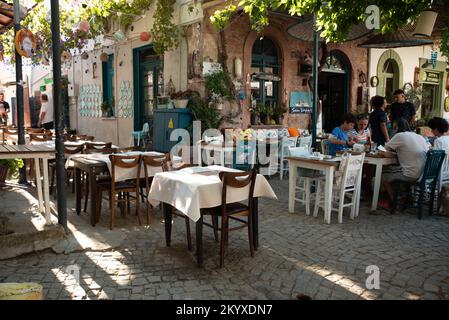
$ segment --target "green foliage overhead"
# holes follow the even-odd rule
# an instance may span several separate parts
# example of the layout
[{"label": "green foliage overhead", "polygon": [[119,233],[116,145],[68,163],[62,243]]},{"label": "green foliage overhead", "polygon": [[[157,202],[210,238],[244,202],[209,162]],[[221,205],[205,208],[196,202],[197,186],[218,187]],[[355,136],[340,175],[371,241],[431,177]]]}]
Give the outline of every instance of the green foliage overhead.
[{"label": "green foliage overhead", "polygon": [[153,45],[154,49],[157,53],[162,54],[165,52],[177,47],[179,44],[179,39],[180,33],[178,28],[173,22],[173,18],[174,6],[177,0],[165,0],[161,1],[157,1],[156,10],[153,17],[154,19],[154,23],[151,32],[153,36]]},{"label": "green foliage overhead", "polygon": [[[414,21],[423,10],[431,6],[433,0],[404,0],[398,1],[372,0],[368,1],[354,0],[329,0],[325,1],[319,0],[243,0],[239,1],[231,1],[224,9],[216,11],[210,18],[211,22],[219,29],[224,28],[230,21],[234,13],[239,9],[243,9],[245,13],[249,15],[252,27],[257,32],[262,33],[264,28],[269,25],[269,11],[276,11],[288,12],[291,16],[301,16],[315,12],[317,15],[317,26],[321,33],[321,37],[325,38],[328,42],[341,42],[345,40],[352,25],[365,21],[367,16],[365,12],[368,5],[377,5],[380,10],[380,32],[385,33],[394,31],[406,24]],[[446,33],[444,40],[446,47],[448,46],[449,35]],[[449,56],[449,50],[446,50],[446,56]]]}]

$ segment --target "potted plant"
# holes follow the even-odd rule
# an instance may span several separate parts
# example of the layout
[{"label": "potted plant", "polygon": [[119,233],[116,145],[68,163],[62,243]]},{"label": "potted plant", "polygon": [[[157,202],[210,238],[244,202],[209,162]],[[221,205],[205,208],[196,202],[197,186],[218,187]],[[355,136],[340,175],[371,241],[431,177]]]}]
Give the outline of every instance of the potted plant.
[{"label": "potted plant", "polygon": [[274,109],[271,103],[270,104],[266,104],[264,107],[264,111],[265,117],[263,122],[265,125],[269,125],[272,124],[271,121],[273,119],[271,119],[274,113]]},{"label": "potted plant", "polygon": [[260,124],[260,118],[261,114],[263,111],[263,104],[261,103],[255,103],[251,108],[250,106],[249,110],[251,114],[251,120],[250,120],[252,125],[256,125]]},{"label": "potted plant", "polygon": [[19,168],[22,168],[24,164],[22,159],[0,159],[0,186],[3,186],[5,183],[5,181],[8,176],[13,178],[17,176]]},{"label": "potted plant", "polygon": [[182,91],[177,91],[179,92],[172,93],[170,96],[172,100],[175,107],[176,108],[186,108],[188,104],[189,100],[189,98],[186,94],[186,93]]},{"label": "potted plant", "polygon": [[110,113],[111,107],[109,102],[107,101],[103,101],[103,102],[100,107],[102,112],[102,117],[108,117]]},{"label": "potted plant", "polygon": [[282,124],[283,119],[284,115],[287,111],[287,108],[285,104],[286,103],[282,103],[278,108],[274,108],[274,112],[273,117],[277,125],[278,124]]}]

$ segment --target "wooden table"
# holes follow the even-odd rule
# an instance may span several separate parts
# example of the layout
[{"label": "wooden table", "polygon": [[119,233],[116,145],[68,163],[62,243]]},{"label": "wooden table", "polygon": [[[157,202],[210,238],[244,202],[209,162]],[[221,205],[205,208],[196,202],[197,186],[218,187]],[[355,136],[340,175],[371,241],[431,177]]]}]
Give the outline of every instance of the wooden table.
[{"label": "wooden table", "polygon": [[379,196],[383,166],[388,165],[393,165],[398,164],[397,158],[391,158],[375,156],[366,152],[364,162],[369,164],[376,165],[375,176],[373,195],[371,209],[373,211],[377,209],[378,200]]},{"label": "wooden table", "polygon": [[[80,157],[75,157],[71,158],[73,162],[75,170],[75,181],[76,203],[76,213],[79,215],[81,211],[81,198],[82,194],[81,185],[81,172],[85,172],[88,174],[90,197],[90,220],[92,227],[98,222],[100,217],[100,213],[96,209],[97,203],[96,194],[97,190],[96,177],[99,173],[104,172],[108,170],[107,166],[105,162],[99,160],[91,159]],[[88,197],[87,193],[85,196]]]},{"label": "wooden table", "polygon": [[339,162],[335,161],[313,159],[309,158],[301,157],[286,157],[287,160],[289,160],[289,213],[294,213],[295,203],[296,184],[297,178],[297,169],[298,167],[316,170],[320,170],[325,172],[325,187],[324,191],[325,203],[324,209],[325,215],[325,221],[330,225],[331,215],[331,204],[333,188],[334,173],[335,169],[339,167]]},{"label": "wooden table", "polygon": [[[39,205],[39,211],[45,213],[46,224],[51,226],[50,203],[48,169],[48,159],[54,158],[56,150],[44,145],[0,145],[0,159],[12,159],[16,158],[25,159],[34,159],[36,164],[35,167],[36,180]],[[40,160],[42,160],[43,174],[43,190],[42,188],[40,168]]]}]

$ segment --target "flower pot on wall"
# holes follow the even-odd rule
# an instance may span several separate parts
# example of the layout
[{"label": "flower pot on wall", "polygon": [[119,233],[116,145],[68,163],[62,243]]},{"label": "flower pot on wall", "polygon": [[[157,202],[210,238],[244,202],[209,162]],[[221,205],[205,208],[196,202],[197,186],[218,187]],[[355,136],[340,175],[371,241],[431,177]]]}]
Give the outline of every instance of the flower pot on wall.
[{"label": "flower pot on wall", "polygon": [[189,100],[187,99],[177,99],[173,100],[173,103],[175,107],[176,108],[180,109],[185,108],[187,107]]}]

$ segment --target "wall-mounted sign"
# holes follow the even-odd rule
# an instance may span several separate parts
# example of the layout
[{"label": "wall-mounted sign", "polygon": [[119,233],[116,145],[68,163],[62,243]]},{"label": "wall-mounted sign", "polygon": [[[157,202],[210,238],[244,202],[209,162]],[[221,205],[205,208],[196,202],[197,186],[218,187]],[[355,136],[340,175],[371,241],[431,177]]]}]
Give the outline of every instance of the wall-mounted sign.
[{"label": "wall-mounted sign", "polygon": [[312,113],[312,104],[311,93],[309,92],[299,92],[293,91],[290,95],[290,113],[299,113],[308,114]]},{"label": "wall-mounted sign", "polygon": [[42,92],[45,92],[46,91],[46,87],[47,86],[43,85],[39,87],[41,89],[38,89]]},{"label": "wall-mounted sign", "polygon": [[222,67],[220,63],[210,62],[203,62],[203,76],[215,73],[222,70]]},{"label": "wall-mounted sign", "polygon": [[439,82],[439,73],[435,72],[427,72],[427,71],[423,73],[423,79],[421,79],[425,82],[434,83],[438,84]]},{"label": "wall-mounted sign", "polygon": [[44,78],[44,82],[46,85],[49,84],[53,84],[53,79],[49,78]]},{"label": "wall-mounted sign", "polygon": [[30,57],[35,54],[37,45],[36,40],[32,32],[28,30],[24,29],[17,31],[17,33],[15,38],[15,42],[16,52],[23,57]]}]

